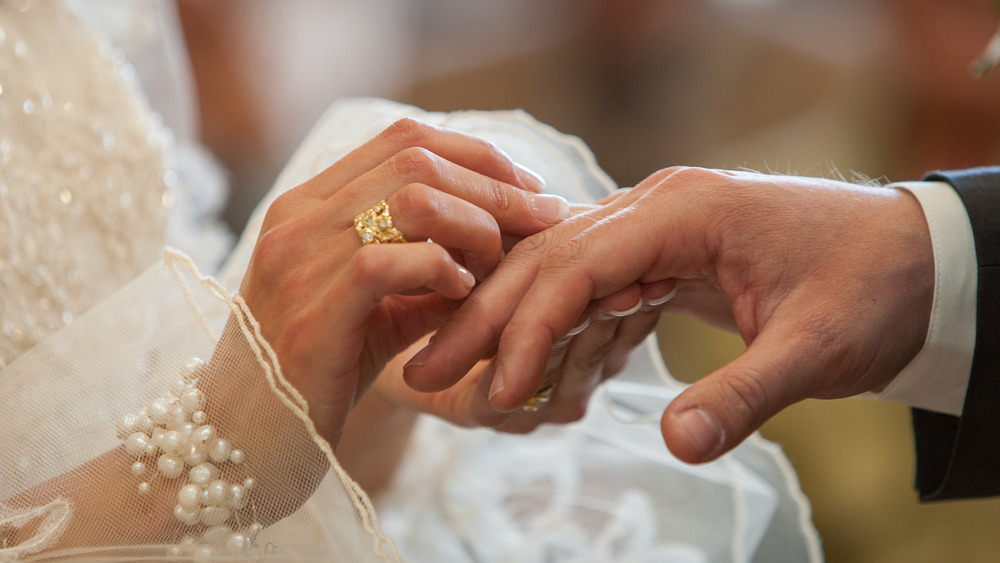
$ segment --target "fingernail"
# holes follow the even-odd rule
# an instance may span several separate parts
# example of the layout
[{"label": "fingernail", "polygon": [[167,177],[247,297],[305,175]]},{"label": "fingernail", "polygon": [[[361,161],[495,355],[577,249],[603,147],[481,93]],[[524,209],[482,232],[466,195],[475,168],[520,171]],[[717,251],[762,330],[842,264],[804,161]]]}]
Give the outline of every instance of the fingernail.
[{"label": "fingernail", "polygon": [[695,407],[684,411],[674,417],[675,422],[687,438],[691,446],[703,460],[712,458],[722,446],[724,438],[724,433],[713,415],[699,407]]},{"label": "fingernail", "polygon": [[518,163],[514,163],[522,174],[518,174],[526,187],[537,193],[543,192],[546,185],[545,180],[540,175],[523,165]]},{"label": "fingernail", "polygon": [[491,401],[493,397],[504,390],[504,377],[502,368],[494,362],[494,372],[489,394],[488,399]]},{"label": "fingernail", "polygon": [[607,311],[606,314],[612,317],[626,317],[631,315],[637,312],[642,306],[643,304],[641,300],[627,310],[619,311]]},{"label": "fingernail", "polygon": [[427,356],[428,356],[434,340],[430,340],[426,346],[419,351],[404,365],[404,369],[412,367],[422,367]]},{"label": "fingernail", "polygon": [[584,321],[575,327],[570,330],[566,336],[571,337],[575,336],[583,332],[589,325],[591,321],[588,316]]},{"label": "fingernail", "polygon": [[467,288],[471,289],[476,285],[476,280],[473,274],[463,267],[457,265],[458,272]]},{"label": "fingernail", "polygon": [[543,222],[551,224],[558,223],[567,217],[569,213],[569,204],[567,200],[559,196],[550,194],[536,194],[529,196],[529,201],[532,213],[536,218]]},{"label": "fingernail", "polygon": [[653,307],[661,305],[667,302],[673,298],[677,293],[677,287],[675,286],[669,293],[659,298],[653,299],[646,302],[646,306]]}]

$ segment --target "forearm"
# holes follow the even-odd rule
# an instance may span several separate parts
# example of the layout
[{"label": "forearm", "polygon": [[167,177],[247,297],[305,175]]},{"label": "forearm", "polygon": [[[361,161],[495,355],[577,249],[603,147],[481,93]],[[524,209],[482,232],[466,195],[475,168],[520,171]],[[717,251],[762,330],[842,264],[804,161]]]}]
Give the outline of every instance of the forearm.
[{"label": "forearm", "polygon": [[[51,549],[65,549],[114,543],[129,545],[148,543],[174,543],[181,537],[172,509],[177,501],[177,487],[166,487],[162,481],[155,487],[150,487],[145,494],[140,493],[136,476],[130,471],[133,461],[123,447],[118,447],[78,468],[2,502],[10,509],[17,511],[48,505],[58,500],[65,501],[72,512],[65,520],[66,527]],[[44,518],[39,516],[21,528],[0,528],[0,543],[6,546],[22,545],[37,534]]]},{"label": "forearm", "polygon": [[[123,444],[3,501],[5,512],[39,511],[41,516],[0,529],[0,536],[8,546],[29,545],[44,537],[46,549],[96,548],[105,545],[176,544],[187,535],[197,536],[208,527],[226,524],[231,534],[246,534],[290,514],[310,496],[329,466],[303,424],[272,390],[235,317],[230,318],[208,364],[196,365],[171,385],[164,382],[157,399],[125,417],[117,429]],[[63,506],[67,509],[60,525],[53,527],[42,516]],[[180,366],[168,366],[169,372],[180,373]],[[51,504],[52,511],[39,510]],[[54,460],[60,452],[52,450]]]}]

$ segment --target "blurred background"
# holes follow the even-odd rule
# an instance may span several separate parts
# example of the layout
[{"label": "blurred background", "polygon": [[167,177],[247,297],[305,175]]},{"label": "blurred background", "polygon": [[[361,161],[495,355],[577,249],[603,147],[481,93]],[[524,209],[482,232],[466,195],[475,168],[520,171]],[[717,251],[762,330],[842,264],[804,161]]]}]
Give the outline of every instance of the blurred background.
[{"label": "blurred background", "polygon": [[[759,170],[885,182],[918,179],[927,171],[1000,162],[1000,73],[975,80],[967,68],[998,27],[992,0],[298,0],[278,2],[235,0],[178,0],[200,99],[202,137],[230,173],[232,194],[224,219],[237,234],[293,150],[331,100],[345,96],[380,96],[436,110],[521,108],[561,130],[584,138],[608,173],[622,186],[633,185],[657,169],[676,164]],[[908,408],[859,398],[835,401],[808,401],[792,407],[767,424],[762,434],[784,446],[813,505],[815,521],[829,562],[991,561],[1000,558],[1000,500],[919,504],[912,489],[913,457]],[[664,317],[658,332],[667,367],[681,380],[693,381],[736,357],[744,347],[739,338],[683,318]]]}]

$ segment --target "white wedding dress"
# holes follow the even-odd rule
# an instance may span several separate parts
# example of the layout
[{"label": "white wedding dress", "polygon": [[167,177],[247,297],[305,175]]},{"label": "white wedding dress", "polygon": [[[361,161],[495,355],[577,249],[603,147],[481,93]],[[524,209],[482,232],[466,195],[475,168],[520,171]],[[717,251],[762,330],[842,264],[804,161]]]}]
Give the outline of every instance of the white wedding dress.
[{"label": "white wedding dress", "polygon": [[[284,381],[276,358],[236,291],[268,205],[277,195],[309,178],[400,117],[412,116],[488,138],[546,179],[549,189],[577,201],[593,201],[615,187],[583,144],[518,112],[434,114],[382,100],[347,100],[334,104],[292,158],[214,279],[203,277],[194,263],[212,272],[228,240],[205,214],[221,199],[217,174],[193,141],[170,6],[153,2],[0,1],[0,425],[0,560],[163,560],[392,561],[820,561],[819,542],[794,473],[778,448],[756,436],[717,462],[695,468],[670,457],[659,436],[658,414],[681,387],[665,372],[652,339],[635,354],[626,374],[596,392],[584,421],[520,436],[456,428],[430,417],[421,419],[394,481],[375,506],[338,465],[330,446],[313,431],[303,399]],[[177,528],[176,542],[144,542],[142,528],[165,518]],[[83,547],[57,547],[64,534],[83,534]],[[155,503],[161,495],[178,496],[174,511]],[[223,362],[212,357],[218,346],[232,350]],[[163,250],[166,242],[185,251]]]}]

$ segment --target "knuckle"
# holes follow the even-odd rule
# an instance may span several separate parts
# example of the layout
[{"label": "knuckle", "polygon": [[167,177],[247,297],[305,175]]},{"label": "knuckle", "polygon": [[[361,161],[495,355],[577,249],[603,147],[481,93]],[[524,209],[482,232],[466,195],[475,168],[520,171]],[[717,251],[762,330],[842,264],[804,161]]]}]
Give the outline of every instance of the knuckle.
[{"label": "knuckle", "polygon": [[520,255],[526,258],[536,258],[563,251],[560,250],[561,245],[553,244],[558,240],[553,229],[548,229],[527,237],[519,241],[512,250],[512,254]]},{"label": "knuckle", "polygon": [[[549,271],[559,275],[571,270],[578,265],[586,263],[586,259],[589,254],[588,249],[591,245],[590,241],[585,237],[577,236],[563,242],[556,244],[548,252],[545,258],[546,262],[545,266]],[[551,247],[553,246],[550,242],[547,246]]]},{"label": "knuckle", "polygon": [[256,243],[252,260],[254,267],[262,276],[271,277],[279,274],[285,271],[294,239],[293,230],[288,223],[281,223],[263,232]]},{"label": "knuckle", "polygon": [[728,374],[719,381],[726,395],[733,397],[745,415],[743,419],[751,421],[754,429],[767,420],[767,413],[771,412],[769,395],[764,387],[760,383],[760,374],[750,370],[745,370]]},{"label": "knuckle", "polygon": [[286,220],[294,211],[298,207],[297,202],[299,195],[296,188],[283,193],[276,198],[269,206],[266,212],[263,224],[265,229],[269,226],[276,225]]},{"label": "knuckle", "polygon": [[426,185],[418,183],[412,183],[405,186],[398,191],[393,198],[392,207],[394,216],[404,216],[408,219],[416,220],[437,215],[440,211],[440,199],[437,191]]},{"label": "knuckle", "polygon": [[361,247],[350,259],[350,267],[346,270],[352,274],[356,279],[361,281],[374,279],[382,275],[389,264],[386,253],[381,251],[380,245],[370,245]]},{"label": "knuckle", "polygon": [[495,218],[491,215],[475,208],[473,218],[477,228],[482,231],[488,240],[495,241],[497,247],[502,253],[502,239],[503,233]]},{"label": "knuckle", "polygon": [[421,147],[407,147],[396,154],[391,161],[393,173],[407,178],[428,180],[440,177],[441,160],[430,151]]},{"label": "knuckle", "polygon": [[[453,268],[455,263],[453,258],[445,248],[438,244],[426,244],[414,252],[419,252],[419,261],[424,265],[421,269],[426,275],[434,277],[429,272],[439,272],[449,271]],[[391,263],[384,261],[378,268],[392,267]]]},{"label": "knuckle", "polygon": [[494,210],[502,212],[509,210],[513,204],[511,193],[512,188],[505,184],[494,179],[490,179],[486,188],[489,198]]},{"label": "knuckle", "polygon": [[659,170],[648,176],[640,185],[641,186],[645,184],[661,185],[673,177],[689,169],[689,168],[681,166],[670,166]]},{"label": "knuckle", "polygon": [[716,183],[720,178],[719,173],[709,169],[694,167],[674,166],[659,170],[648,178],[655,186],[654,191],[672,191],[683,187],[698,186],[703,186],[709,183]]},{"label": "knuckle", "polygon": [[385,137],[400,146],[419,146],[429,136],[431,129],[429,125],[416,119],[407,117],[398,120],[388,127],[383,133]]},{"label": "knuckle", "polygon": [[502,170],[513,175],[514,167],[513,161],[495,144],[487,140],[476,138],[481,148],[481,158],[485,159],[488,166],[495,169]]}]

